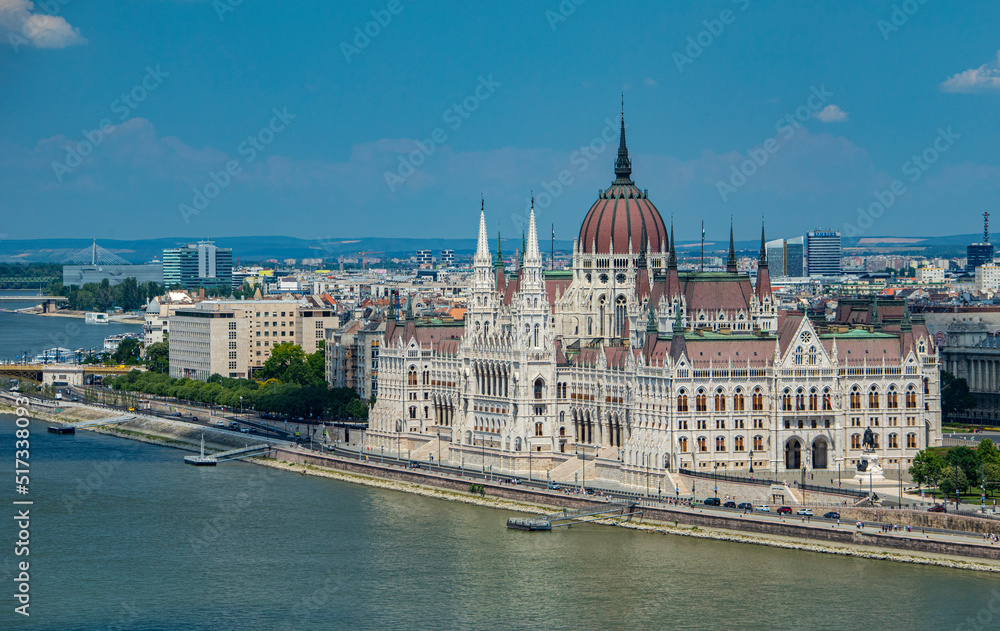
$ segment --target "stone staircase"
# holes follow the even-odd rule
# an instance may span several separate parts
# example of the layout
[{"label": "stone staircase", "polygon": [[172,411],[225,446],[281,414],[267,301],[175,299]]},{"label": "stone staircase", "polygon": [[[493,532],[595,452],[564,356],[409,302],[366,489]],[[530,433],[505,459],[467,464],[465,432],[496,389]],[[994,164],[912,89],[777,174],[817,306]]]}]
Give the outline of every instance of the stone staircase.
[{"label": "stone staircase", "polygon": [[[431,439],[410,453],[410,459],[415,461],[424,462],[429,461],[429,457],[433,454],[435,462],[437,462],[439,445],[442,442],[436,437]],[[447,450],[445,446],[441,445],[442,457]]]}]

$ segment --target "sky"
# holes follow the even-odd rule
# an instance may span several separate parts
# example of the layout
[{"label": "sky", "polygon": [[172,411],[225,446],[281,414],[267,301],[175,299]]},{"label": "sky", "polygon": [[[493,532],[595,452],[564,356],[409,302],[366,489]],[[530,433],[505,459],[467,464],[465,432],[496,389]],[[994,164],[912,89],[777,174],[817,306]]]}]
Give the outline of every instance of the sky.
[{"label": "sky", "polygon": [[533,196],[541,233],[572,240],[597,194],[612,182],[623,105],[634,180],[683,239],[697,239],[704,220],[709,240],[725,238],[732,219],[739,240],[756,238],[763,217],[769,237],[793,237],[823,226],[857,237],[949,235],[982,231],[982,212],[995,210],[1000,186],[1000,6],[994,1],[899,0],[840,3],[746,0],[691,2],[557,0],[464,3],[400,0],[257,2],[234,0],[0,0],[0,238],[138,238],[279,235],[326,240],[369,236],[475,238],[481,202],[491,231],[519,237]]}]

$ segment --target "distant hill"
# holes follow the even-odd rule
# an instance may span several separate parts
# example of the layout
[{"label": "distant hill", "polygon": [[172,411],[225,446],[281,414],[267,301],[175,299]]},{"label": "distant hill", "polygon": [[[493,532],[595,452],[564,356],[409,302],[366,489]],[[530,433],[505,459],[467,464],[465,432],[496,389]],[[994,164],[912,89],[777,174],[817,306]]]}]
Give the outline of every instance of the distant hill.
[{"label": "distant hill", "polygon": [[[313,240],[282,236],[250,236],[246,237],[220,237],[213,240],[218,247],[233,248],[234,259],[247,262],[270,259],[335,258],[339,256],[355,256],[364,251],[378,256],[384,252],[386,256],[408,256],[420,249],[431,249],[436,257],[441,249],[454,249],[458,258],[467,257],[475,252],[476,239],[347,238],[323,240]],[[36,239],[28,240],[0,239],[0,262],[41,262],[62,263],[92,245],[91,239]],[[945,236],[904,238],[888,236],[868,236],[860,238],[843,238],[844,247],[860,247],[873,250],[918,251],[929,249],[938,254],[953,251],[955,255],[964,254],[964,246],[982,239],[981,233]],[[101,239],[97,244],[132,263],[142,263],[162,256],[162,250],[197,241],[200,238],[161,238],[137,240]],[[504,239],[501,244],[505,256],[510,256],[521,247],[521,239]],[[757,252],[759,240],[735,241],[736,249],[742,253]],[[714,240],[706,243],[706,253],[728,250],[728,242]],[[555,251],[569,252],[573,245],[571,240],[555,240]],[[698,241],[679,241],[678,246],[693,252],[700,245]],[[550,243],[543,241],[539,248],[544,252],[550,251]],[[495,240],[490,240],[491,251],[495,250]]]}]

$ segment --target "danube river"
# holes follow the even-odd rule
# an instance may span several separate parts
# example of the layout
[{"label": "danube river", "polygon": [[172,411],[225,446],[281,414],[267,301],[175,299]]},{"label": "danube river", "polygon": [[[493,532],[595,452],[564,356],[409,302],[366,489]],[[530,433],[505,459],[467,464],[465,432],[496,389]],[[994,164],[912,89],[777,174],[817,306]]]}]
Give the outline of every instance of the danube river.
[{"label": "danube river", "polygon": [[[183,451],[85,432],[70,437],[47,434],[44,422],[31,422],[31,476],[30,620],[15,614],[13,552],[17,532],[13,518],[0,520],[0,585],[1,629],[674,629],[953,629],[970,616],[995,616],[987,609],[1000,581],[989,574],[637,532],[593,525],[536,533],[506,530],[510,513],[231,462],[209,469],[183,465]],[[14,421],[0,416],[0,449],[7,502],[23,497],[14,495]]]},{"label": "danube river", "polygon": [[[0,311],[0,361],[7,361],[26,353],[32,358],[47,348],[63,347],[74,351],[78,349],[103,349],[103,338],[118,333],[137,333],[142,331],[142,325],[127,325],[114,323],[105,325],[86,325],[83,318],[58,317]],[[25,302],[1,302],[0,308],[12,310],[37,305],[38,301],[30,301],[30,296],[38,291],[0,291],[3,296],[25,295],[29,297]]]}]

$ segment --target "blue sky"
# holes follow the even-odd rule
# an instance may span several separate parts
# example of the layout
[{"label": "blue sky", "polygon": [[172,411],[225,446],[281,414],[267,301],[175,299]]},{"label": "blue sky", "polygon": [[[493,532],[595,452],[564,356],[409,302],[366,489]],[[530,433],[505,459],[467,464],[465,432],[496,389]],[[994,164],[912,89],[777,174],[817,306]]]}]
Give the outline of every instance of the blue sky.
[{"label": "blue sky", "polygon": [[541,224],[554,223],[558,239],[572,239],[598,191],[612,181],[622,92],[634,178],[684,239],[696,239],[703,219],[710,239],[723,238],[731,215],[740,238],[754,238],[765,215],[770,236],[794,236],[823,225],[865,236],[976,233],[984,210],[995,210],[1000,186],[1000,56],[1000,7],[994,2],[858,2],[846,4],[725,0],[695,3],[566,1],[459,4],[397,0],[277,3],[228,0],[0,1],[0,234],[8,238],[284,235],[328,239],[368,236],[474,238],[483,193],[491,232],[499,226],[506,238],[519,235],[531,190]]}]

